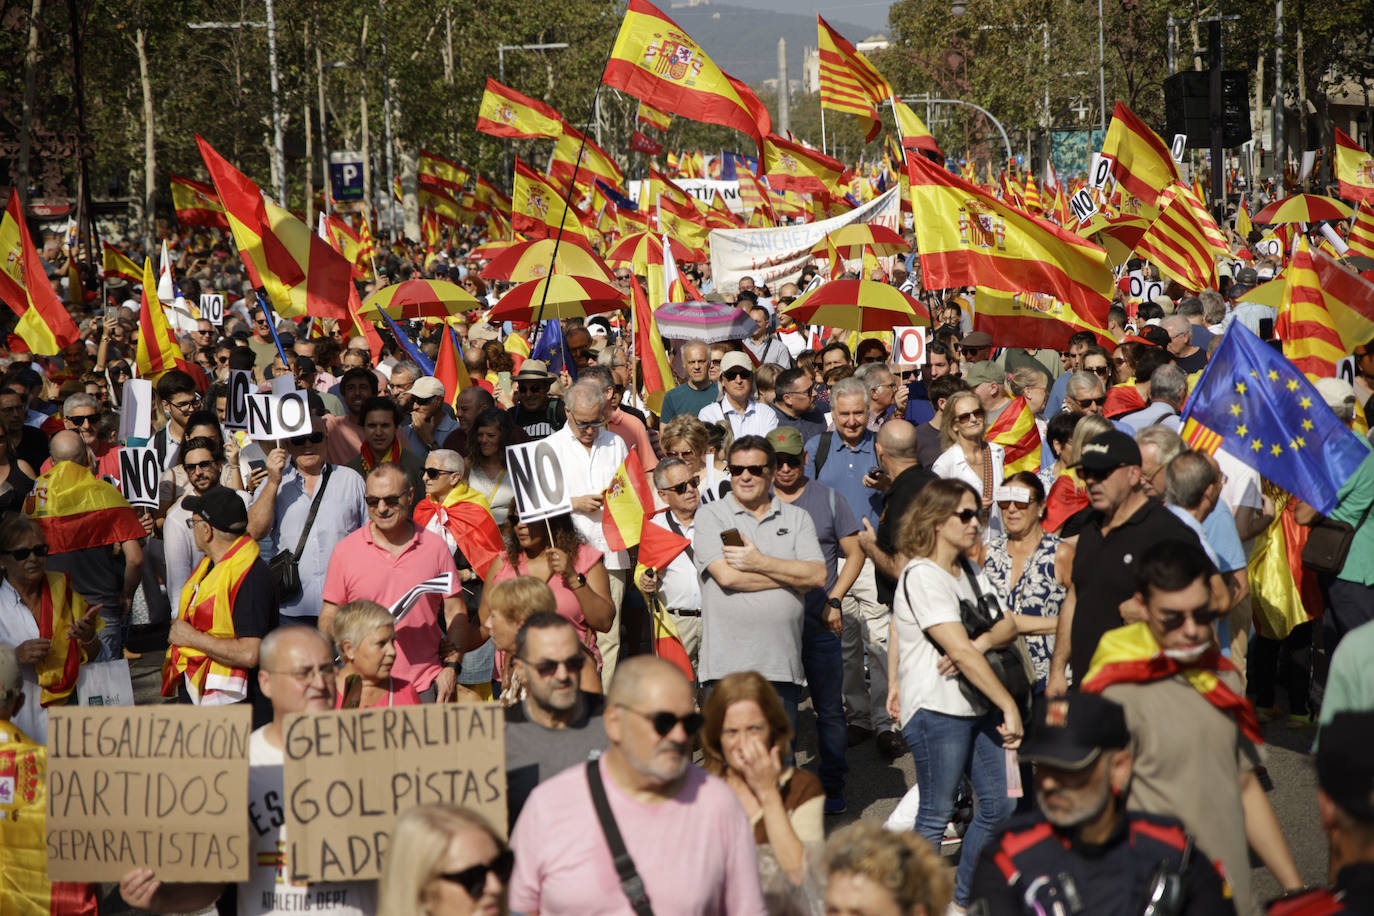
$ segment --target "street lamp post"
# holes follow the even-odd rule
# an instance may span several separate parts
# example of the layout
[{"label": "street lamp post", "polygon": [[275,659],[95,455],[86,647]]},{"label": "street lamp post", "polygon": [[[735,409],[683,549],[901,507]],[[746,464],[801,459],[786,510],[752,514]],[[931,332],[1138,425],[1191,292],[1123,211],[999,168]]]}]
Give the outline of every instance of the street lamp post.
[{"label": "street lamp post", "polygon": [[986,109],[974,103],[963,100],[919,97],[910,96],[900,98],[904,103],[924,102],[931,104],[952,104],[961,105],[972,108],[984,115],[998,130],[1002,138],[1009,162],[1014,156],[1009,138],[1002,124]]}]

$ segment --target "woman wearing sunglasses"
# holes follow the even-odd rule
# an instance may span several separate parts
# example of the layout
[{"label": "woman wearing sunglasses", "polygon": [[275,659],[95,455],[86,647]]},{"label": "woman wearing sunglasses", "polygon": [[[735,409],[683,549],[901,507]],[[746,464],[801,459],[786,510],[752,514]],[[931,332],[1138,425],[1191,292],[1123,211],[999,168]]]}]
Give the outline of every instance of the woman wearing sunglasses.
[{"label": "woman wearing sunglasses", "polygon": [[898,723],[912,753],[920,795],[915,831],[937,846],[955,809],[955,794],[966,775],[977,798],[972,820],[965,835],[957,875],[956,903],[966,907],[973,869],[983,845],[1012,813],[1014,804],[1007,796],[1005,749],[1018,747],[1022,733],[1021,709],[991,669],[983,653],[1010,644],[1018,634],[1012,617],[1004,614],[989,631],[970,641],[960,606],[994,596],[990,581],[968,558],[979,541],[980,499],[971,486],[960,480],[936,480],[924,486],[907,514],[899,548],[911,558],[895,589],[893,612],[897,651],[889,653],[888,711]]},{"label": "woman wearing sunglasses", "polygon": [[761,882],[771,912],[793,912],[785,903],[804,894],[809,862],[814,861],[824,839],[824,791],[815,775],[788,764],[793,727],[773,686],[756,671],[732,673],[716,682],[705,707],[702,740],[705,770],[725,780],[749,816],[758,847]]},{"label": "woman wearing sunglasses", "polygon": [[1000,533],[1002,529],[1000,515],[993,501],[994,484],[1003,479],[1004,448],[985,439],[986,425],[985,412],[978,397],[971,392],[958,392],[947,400],[941,420],[941,440],[946,449],[931,467],[936,476],[965,482],[979,494],[979,504],[988,537]]},{"label": "woman wearing sunglasses", "polygon": [[378,916],[504,916],[508,913],[507,890],[514,863],[514,855],[490,824],[479,814],[448,804],[426,804],[411,809],[398,818],[381,885]]},{"label": "woman wearing sunglasses", "polygon": [[47,743],[48,707],[68,704],[76,687],[80,664],[98,659],[103,649],[96,632],[103,624],[98,615],[98,608],[89,608],[85,600],[72,589],[68,575],[46,570],[48,543],[40,524],[26,517],[13,514],[0,527],[0,566],[5,578],[0,584],[0,642],[14,646],[23,681],[24,703],[13,718],[15,725],[36,743]]}]

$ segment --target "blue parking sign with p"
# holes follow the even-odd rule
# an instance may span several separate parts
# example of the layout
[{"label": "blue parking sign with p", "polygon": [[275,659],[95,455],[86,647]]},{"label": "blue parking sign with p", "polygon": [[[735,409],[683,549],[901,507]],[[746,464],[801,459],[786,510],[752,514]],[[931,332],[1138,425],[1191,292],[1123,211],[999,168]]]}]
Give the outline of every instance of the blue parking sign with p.
[{"label": "blue parking sign with p", "polygon": [[336,201],[355,201],[362,200],[364,196],[363,179],[363,162],[360,154],[346,152],[331,153],[330,172],[333,196]]}]

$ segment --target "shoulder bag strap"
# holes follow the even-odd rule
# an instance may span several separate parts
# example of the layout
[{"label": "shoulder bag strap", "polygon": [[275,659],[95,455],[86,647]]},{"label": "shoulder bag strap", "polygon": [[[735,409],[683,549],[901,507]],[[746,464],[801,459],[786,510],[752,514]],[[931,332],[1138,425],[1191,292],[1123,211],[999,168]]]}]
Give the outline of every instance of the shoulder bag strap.
[{"label": "shoulder bag strap", "polygon": [[814,457],[813,461],[815,469],[815,476],[818,480],[822,469],[828,458],[833,437],[833,431],[827,430],[820,434],[820,436],[817,448],[817,453]]},{"label": "shoulder bag strap", "polygon": [[322,479],[318,490],[311,504],[310,510],[303,529],[296,549],[293,554],[293,559],[298,562],[302,554],[322,500],[332,468],[331,464],[326,464],[324,470]]},{"label": "shoulder bag strap", "polygon": [[652,916],[653,911],[641,878],[638,874],[632,858],[626,849],[609,804],[597,760],[588,760],[586,766],[588,782],[596,813],[609,847],[621,886],[636,916]]}]

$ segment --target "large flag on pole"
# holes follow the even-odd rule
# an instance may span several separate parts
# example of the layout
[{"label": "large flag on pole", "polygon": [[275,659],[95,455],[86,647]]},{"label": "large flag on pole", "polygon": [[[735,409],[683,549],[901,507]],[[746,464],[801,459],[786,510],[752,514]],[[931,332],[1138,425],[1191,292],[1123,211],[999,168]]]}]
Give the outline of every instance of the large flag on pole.
[{"label": "large flag on pole", "polygon": [[1097,327],[1105,327],[1113,282],[1104,250],[1067,230],[1005,204],[920,156],[906,157],[924,284],[929,288],[980,286],[1011,292],[1040,292],[1070,304],[1078,315]]},{"label": "large flag on pole", "polygon": [[220,229],[228,231],[230,227],[222,205],[213,186],[171,173],[170,185],[177,221],[182,227],[195,226]]},{"label": "large flag on pole", "polygon": [[0,223],[0,297],[19,317],[15,331],[33,353],[44,356],[57,355],[65,346],[80,339],[80,333],[68,311],[58,299],[41,264],[22,212],[17,191],[11,189],[5,214]]},{"label": "large flag on pole", "polygon": [[913,149],[932,155],[939,163],[944,161],[944,155],[923,121],[908,105],[894,95],[890,99],[898,129],[901,136],[901,146]]},{"label": "large flag on pole", "polygon": [[793,190],[802,192],[838,194],[838,186],[849,180],[851,174],[843,163],[818,151],[788,140],[773,132],[764,138],[763,151],[764,174],[772,188],[780,190]]},{"label": "large flag on pole", "polygon": [[467,169],[458,163],[425,149],[421,149],[418,157],[417,172],[419,182],[439,186],[451,195],[462,191],[466,184],[469,174]]},{"label": "large flag on pole", "polygon": [[1102,153],[1112,159],[1112,172],[1121,187],[1148,206],[1157,206],[1158,197],[1172,184],[1182,180],[1167,144],[1126,106],[1118,100],[1105,137]]},{"label": "large flag on pole", "polygon": [[102,252],[103,272],[106,280],[117,279],[122,279],[131,284],[141,283],[143,279],[142,271],[138,265],[107,241],[102,240]]},{"label": "large flag on pole", "polygon": [[1217,287],[1216,258],[1228,256],[1229,249],[1214,220],[1190,189],[1181,184],[1173,184],[1159,198],[1160,212],[1137,243],[1135,250],[1158,266],[1160,270],[1189,290],[1196,292]]},{"label": "large flag on pole", "polygon": [[671,19],[646,0],[630,0],[603,77],[604,82],[664,111],[695,120],[730,127],[751,136],[761,148],[766,131],[759,128],[759,111],[740,92],[736,84],[707,56],[693,39]]},{"label": "large flag on pole", "polygon": [[145,258],[136,357],[136,369],[139,377],[154,380],[167,371],[185,366],[182,354],[157,294],[157,285],[150,258]]},{"label": "large flag on pole", "polygon": [[1339,196],[1348,200],[1374,204],[1374,158],[1362,148],[1346,133],[1336,127],[1334,132],[1335,140],[1335,170],[1339,185]]},{"label": "large flag on pole", "polygon": [[563,182],[571,182],[576,169],[578,185],[592,186],[594,179],[599,179],[617,188],[624,186],[624,176],[610,155],[594,142],[569,125],[565,124],[555,144],[550,165],[549,176]]},{"label": "large flag on pole", "polygon": [[527,96],[488,78],[480,104],[476,125],[477,130],[499,137],[516,138],[556,138],[562,130],[563,118],[553,107]]},{"label": "large flag on pole", "polygon": [[891,86],[870,62],[845,38],[832,27],[818,13],[817,18],[821,107],[856,115],[866,122],[866,141],[871,142],[882,128],[877,109],[882,101],[893,95]]},{"label": "large flag on pole", "polygon": [[1374,259],[1374,203],[1361,203],[1357,208],[1355,214],[1350,223],[1350,229],[1346,242],[1352,255],[1361,256]]},{"label": "large flag on pole", "polygon": [[564,193],[518,158],[514,166],[512,202],[512,227],[516,231],[539,237],[554,237],[562,227],[565,234],[586,237],[580,221],[583,214],[576,206],[569,205],[565,208]]}]

